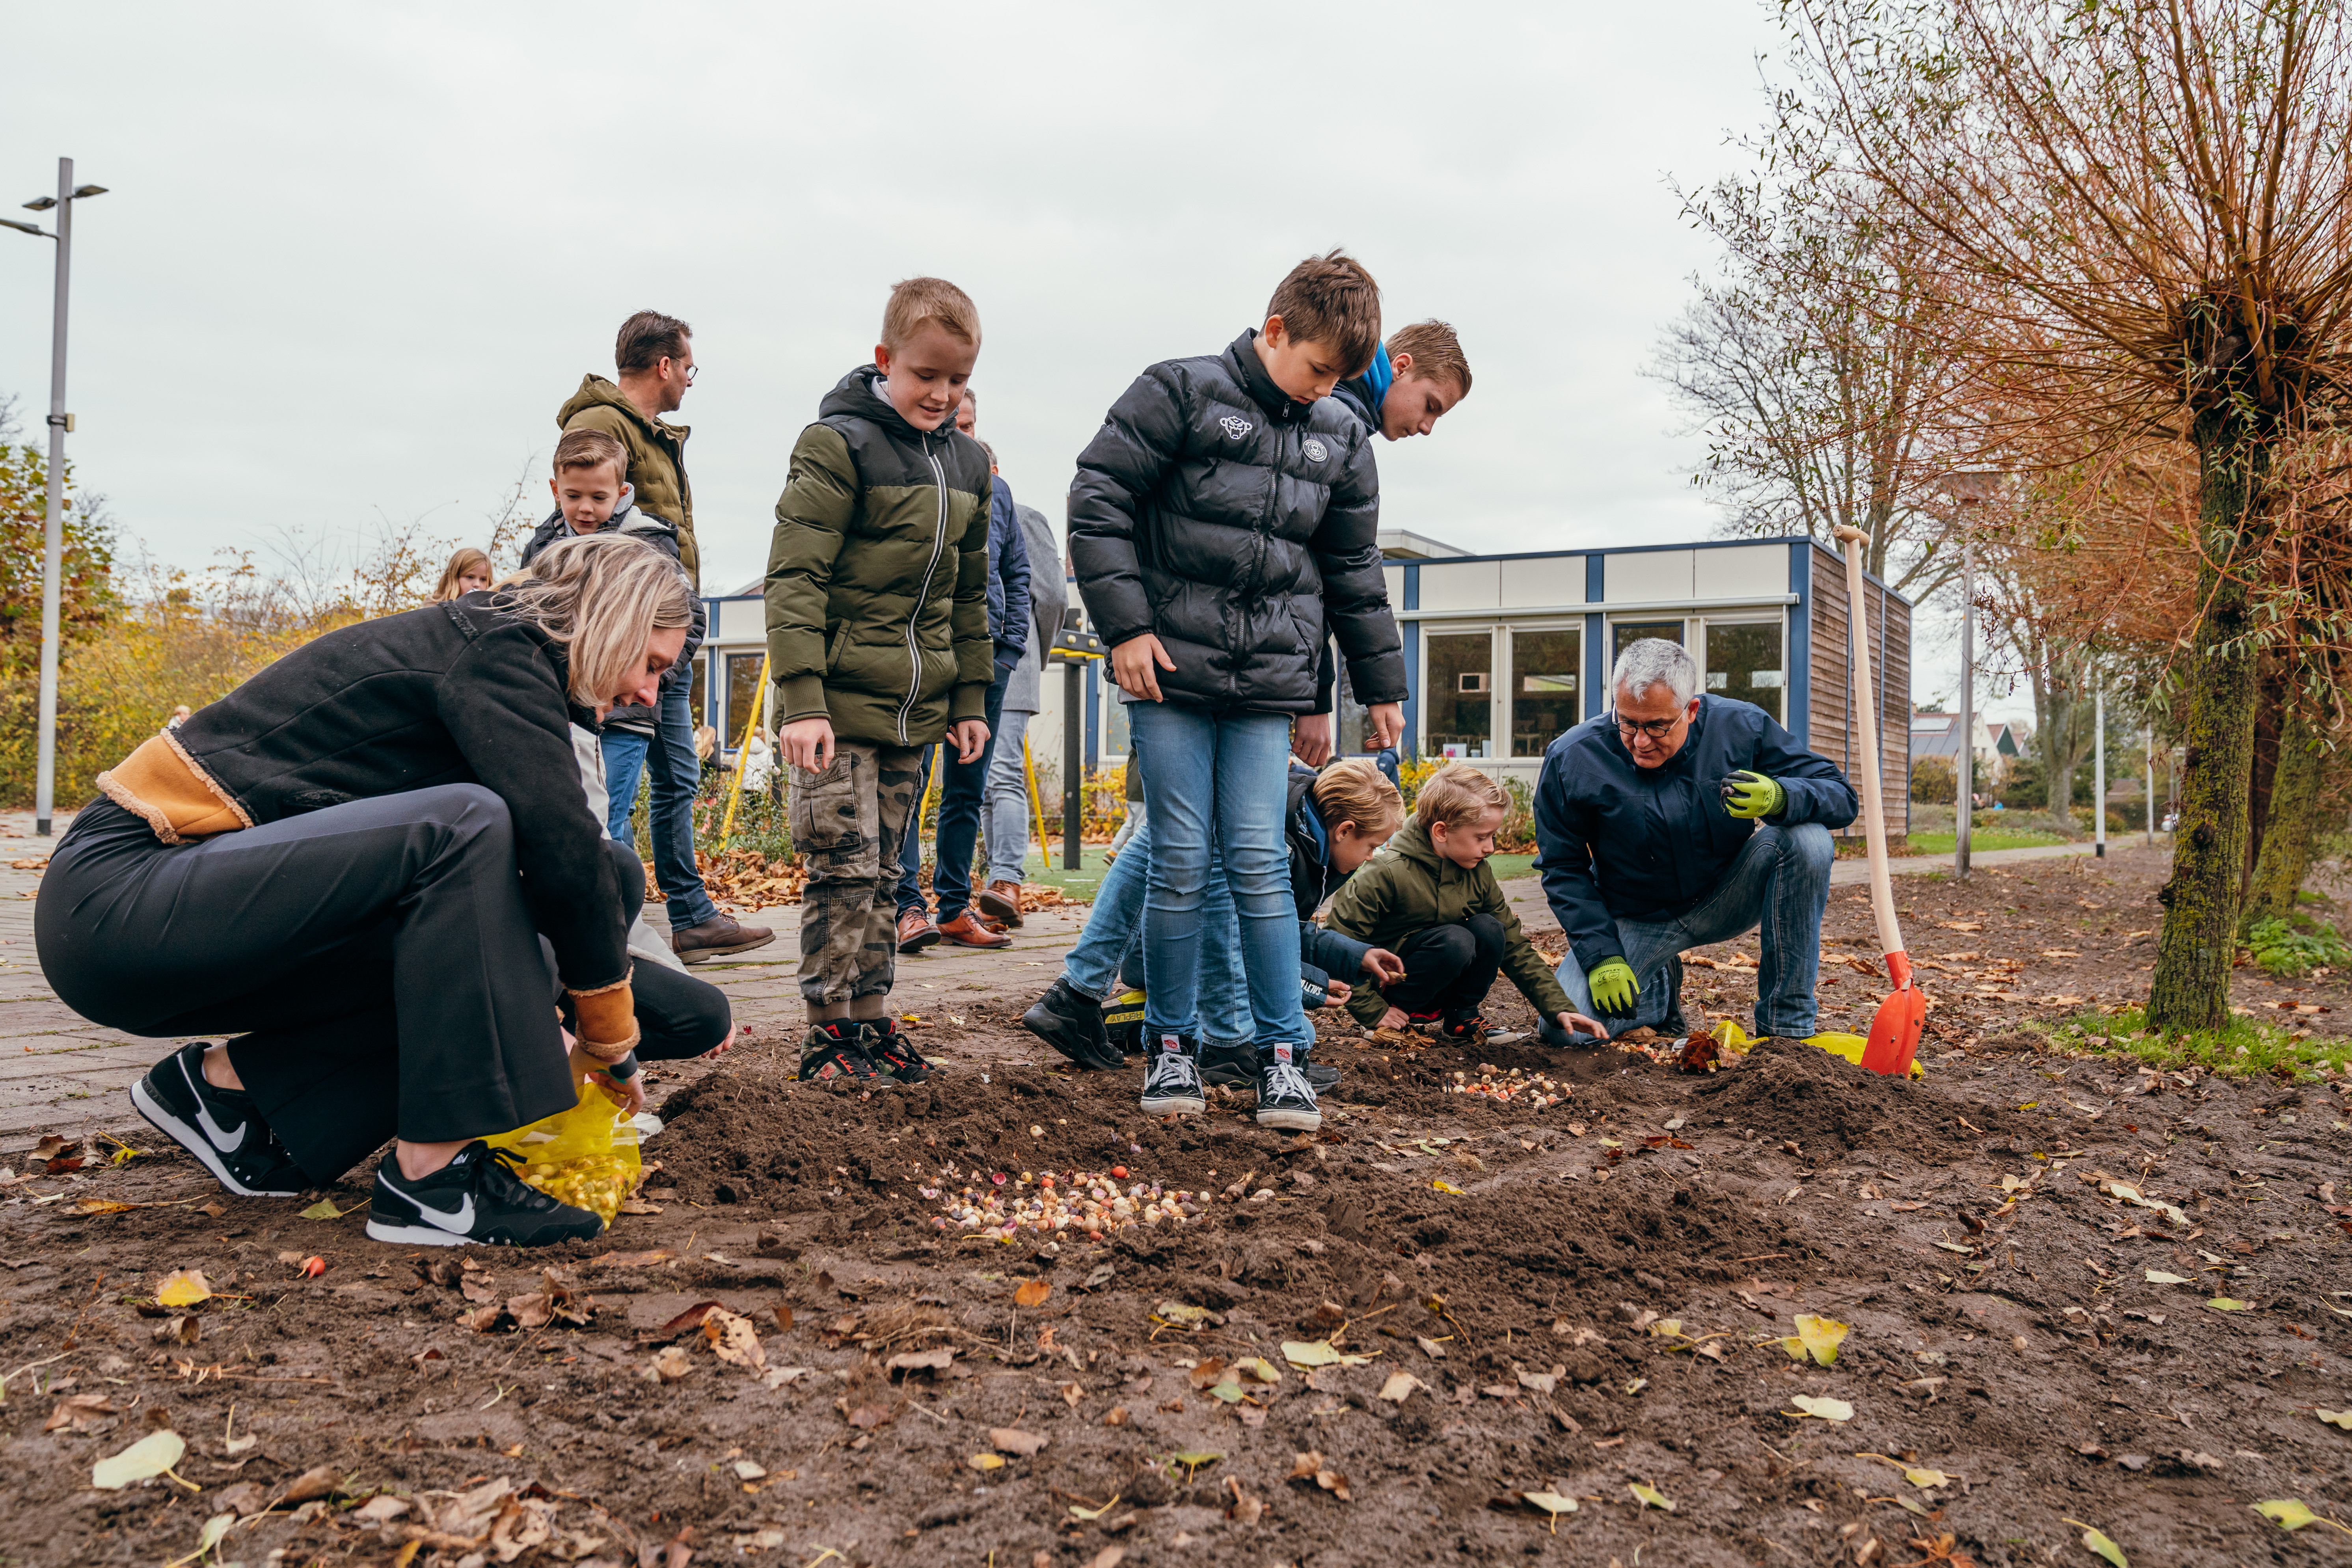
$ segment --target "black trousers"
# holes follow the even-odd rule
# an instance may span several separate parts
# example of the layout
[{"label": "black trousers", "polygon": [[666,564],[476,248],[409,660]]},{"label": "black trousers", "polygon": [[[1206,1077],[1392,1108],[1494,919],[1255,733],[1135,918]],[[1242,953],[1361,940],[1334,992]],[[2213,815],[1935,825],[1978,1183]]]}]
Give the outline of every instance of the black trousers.
[{"label": "black trousers", "polygon": [[[395,1135],[416,1142],[449,1142],[507,1131],[568,1108],[575,1099],[558,1029],[553,956],[531,921],[514,860],[514,828],[503,800],[483,786],[459,784],[358,801],[182,846],[163,846],[141,819],[101,799],[81,812],[52,857],[36,912],[37,946],[47,978],[71,1008],[98,1023],[150,1037],[232,1034],[231,1060],[260,1113],[314,1181],[331,1182]],[[666,975],[637,1000],[670,1049],[724,1037],[725,999],[699,982],[647,965],[639,973]],[[612,846],[629,864],[623,884],[641,900],[643,875],[625,846]]]},{"label": "black trousers", "polygon": [[1477,1010],[1496,980],[1507,942],[1503,926],[1491,916],[1479,914],[1458,923],[1428,928],[1404,938],[1394,949],[1407,969],[1403,978],[1381,988],[1389,1004],[1408,1013],[1470,1013]]}]

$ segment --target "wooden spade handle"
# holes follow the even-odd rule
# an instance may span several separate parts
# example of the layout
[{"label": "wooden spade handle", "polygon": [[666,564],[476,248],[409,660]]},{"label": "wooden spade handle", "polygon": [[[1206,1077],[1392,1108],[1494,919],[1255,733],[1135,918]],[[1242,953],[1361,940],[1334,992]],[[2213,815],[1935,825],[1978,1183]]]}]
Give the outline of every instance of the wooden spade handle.
[{"label": "wooden spade handle", "polygon": [[[1864,761],[1856,771],[1863,804],[1874,912],[1884,953],[1893,955],[1905,951],[1893,901],[1885,835],[1877,709],[1871,667],[1864,567],[1861,551],[1869,535],[1848,525],[1836,528],[1836,537],[1845,543],[1851,624],[1856,650],[1854,662],[1859,737]],[[1902,989],[1908,973],[1904,977],[1895,978],[1895,989]]]}]

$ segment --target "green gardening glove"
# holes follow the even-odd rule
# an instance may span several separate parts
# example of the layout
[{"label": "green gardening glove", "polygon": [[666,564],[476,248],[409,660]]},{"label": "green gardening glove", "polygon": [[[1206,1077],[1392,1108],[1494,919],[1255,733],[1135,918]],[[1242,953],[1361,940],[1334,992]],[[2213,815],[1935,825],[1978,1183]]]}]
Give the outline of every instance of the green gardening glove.
[{"label": "green gardening glove", "polygon": [[1605,961],[1588,973],[1587,983],[1593,1004],[1601,1012],[1622,1015],[1632,1013],[1633,1000],[1640,989],[1634,973],[1622,958],[1613,958]]},{"label": "green gardening glove", "polygon": [[1728,814],[1734,817],[1747,819],[1763,818],[1780,812],[1786,801],[1785,790],[1776,780],[1749,770],[1739,770],[1722,780],[1720,790]]}]

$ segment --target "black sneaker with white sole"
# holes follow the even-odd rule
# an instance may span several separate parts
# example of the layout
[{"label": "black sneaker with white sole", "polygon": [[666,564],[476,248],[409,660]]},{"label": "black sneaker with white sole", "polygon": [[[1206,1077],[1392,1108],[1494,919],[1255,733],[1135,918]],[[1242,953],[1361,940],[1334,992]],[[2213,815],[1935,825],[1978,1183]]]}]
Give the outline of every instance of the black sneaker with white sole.
[{"label": "black sneaker with white sole", "polygon": [[295,1196],[315,1185],[262,1120],[247,1094],[215,1087],[204,1078],[203,1060],[209,1045],[199,1041],[184,1047],[162,1061],[129,1090],[136,1109],[149,1121],[197,1158],[230,1193],[245,1196]]},{"label": "black sneaker with white sole", "polygon": [[1205,1111],[1205,1100],[1198,1059],[1199,1046],[1191,1037],[1176,1034],[1158,1035],[1146,1057],[1146,1076],[1139,1104],[1144,1114],[1157,1116],[1177,1113],[1197,1115]]},{"label": "black sneaker with white sole", "polygon": [[1291,1131],[1314,1131],[1319,1129],[1322,1121],[1314,1089],[1307,1077],[1304,1064],[1295,1059],[1293,1046],[1279,1043],[1262,1054],[1255,1120],[1259,1125]]},{"label": "black sneaker with white sole", "polygon": [[886,1017],[878,1020],[859,1021],[856,1026],[856,1042],[875,1069],[883,1076],[903,1085],[922,1084],[939,1068],[923,1057],[909,1036],[898,1028],[896,1020]]},{"label": "black sneaker with white sole", "polygon": [[421,1247],[479,1245],[532,1247],[597,1236],[605,1226],[597,1214],[562,1203],[524,1183],[515,1172],[520,1162],[517,1155],[478,1140],[467,1145],[442,1168],[413,1182],[401,1174],[395,1156],[387,1156],[378,1167],[366,1233],[373,1240]]},{"label": "black sneaker with white sole", "polygon": [[1087,1069],[1117,1071],[1125,1068],[1124,1055],[1110,1042],[1101,1003],[1070,984],[1066,977],[1057,977],[1045,994],[1024,1012],[1021,1024],[1077,1066]]}]

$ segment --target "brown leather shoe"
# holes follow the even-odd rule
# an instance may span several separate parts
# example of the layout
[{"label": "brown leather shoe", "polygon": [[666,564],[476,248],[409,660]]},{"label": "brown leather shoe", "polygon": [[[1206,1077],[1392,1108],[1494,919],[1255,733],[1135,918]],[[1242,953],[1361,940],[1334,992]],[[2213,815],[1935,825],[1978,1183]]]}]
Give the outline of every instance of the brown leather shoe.
[{"label": "brown leather shoe", "polygon": [[976,898],[975,902],[982,914],[1009,927],[1019,927],[1024,923],[1018,901],[1022,885],[1018,882],[1000,879],[990,883]]},{"label": "brown leather shoe", "polygon": [[671,931],[670,941],[673,951],[683,962],[692,965],[718,956],[732,955],[765,945],[774,940],[774,932],[769,928],[743,923],[723,911],[700,924]]},{"label": "brown leather shoe", "polygon": [[953,944],[969,948],[995,949],[1011,945],[1012,938],[991,931],[969,910],[965,910],[952,920],[940,924],[936,929],[939,934]]},{"label": "brown leather shoe", "polygon": [[900,915],[897,926],[898,952],[903,954],[917,952],[941,941],[941,932],[932,922],[927,911],[919,907],[906,910]]}]

